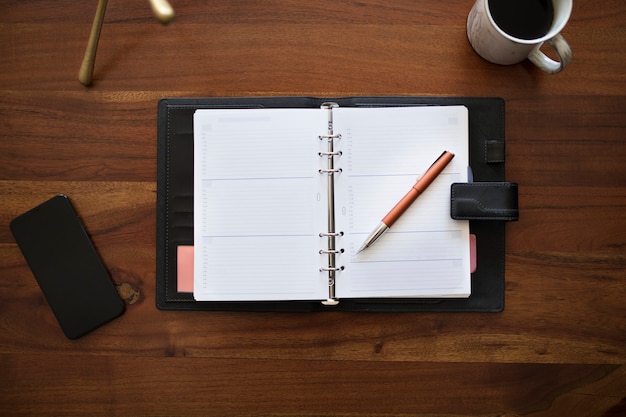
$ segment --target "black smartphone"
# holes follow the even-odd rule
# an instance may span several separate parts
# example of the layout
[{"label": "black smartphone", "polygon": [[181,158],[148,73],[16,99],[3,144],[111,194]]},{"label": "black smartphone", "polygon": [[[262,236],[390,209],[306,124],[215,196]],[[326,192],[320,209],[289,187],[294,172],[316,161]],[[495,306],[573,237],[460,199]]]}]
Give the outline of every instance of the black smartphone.
[{"label": "black smartphone", "polygon": [[14,219],[10,225],[12,233],[65,335],[71,339],[75,339],[119,316],[124,312],[125,306],[70,201],[66,195],[60,194]]}]

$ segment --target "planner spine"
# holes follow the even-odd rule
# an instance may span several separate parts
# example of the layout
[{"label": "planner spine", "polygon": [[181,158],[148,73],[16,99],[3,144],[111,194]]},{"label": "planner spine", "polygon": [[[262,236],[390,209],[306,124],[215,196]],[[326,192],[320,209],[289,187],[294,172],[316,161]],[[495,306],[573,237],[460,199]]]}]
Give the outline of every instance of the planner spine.
[{"label": "planner spine", "polygon": [[335,188],[335,175],[341,174],[341,168],[337,168],[335,159],[341,155],[341,151],[335,150],[335,141],[341,140],[341,135],[335,134],[333,126],[333,109],[339,106],[335,103],[324,103],[321,107],[327,110],[328,114],[327,134],[318,136],[320,140],[326,141],[326,150],[319,152],[319,156],[326,159],[326,167],[319,170],[320,174],[327,175],[328,204],[327,227],[327,231],[321,232],[319,237],[326,237],[327,247],[318,252],[327,256],[327,266],[323,266],[319,269],[328,273],[328,281],[329,291],[328,300],[321,302],[326,305],[335,305],[339,302],[335,293],[335,285],[338,272],[345,268],[337,265],[337,254],[344,251],[336,247],[336,237],[343,235],[343,231],[336,231],[335,222],[335,206],[334,202]]}]

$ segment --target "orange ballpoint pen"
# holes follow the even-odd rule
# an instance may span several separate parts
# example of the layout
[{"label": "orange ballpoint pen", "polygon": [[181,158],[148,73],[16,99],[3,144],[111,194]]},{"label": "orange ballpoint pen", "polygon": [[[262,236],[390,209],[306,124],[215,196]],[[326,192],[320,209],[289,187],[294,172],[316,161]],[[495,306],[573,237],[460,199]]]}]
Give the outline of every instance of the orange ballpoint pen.
[{"label": "orange ballpoint pen", "polygon": [[454,154],[445,150],[441,155],[418,180],[407,193],[391,210],[382,220],[374,230],[368,237],[360,248],[356,253],[358,253],[369,247],[385,233],[400,217],[408,208],[424,191],[444,169],[454,157]]}]

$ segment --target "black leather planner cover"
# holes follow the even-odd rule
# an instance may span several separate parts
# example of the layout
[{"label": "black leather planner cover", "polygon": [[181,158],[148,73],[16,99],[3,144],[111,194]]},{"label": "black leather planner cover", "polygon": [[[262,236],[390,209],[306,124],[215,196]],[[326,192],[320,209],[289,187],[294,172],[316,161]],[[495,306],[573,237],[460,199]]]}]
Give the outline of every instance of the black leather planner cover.
[{"label": "black leather planner cover", "polygon": [[358,97],[336,98],[288,97],[261,97],[257,98],[176,98],[159,100],[158,109],[157,190],[157,235],[156,302],[158,308],[168,310],[317,311],[412,311],[453,312],[457,311],[498,312],[504,308],[505,270],[505,221],[470,221],[470,231],[477,236],[477,269],[472,275],[471,294],[469,298],[430,299],[420,298],[392,299],[342,299],[337,306],[324,306],[320,302],[300,301],[270,302],[196,302],[192,293],[177,291],[177,249],[179,245],[193,245],[193,115],[196,109],[215,108],[288,108],[319,107],[325,102],[333,101],[343,107],[463,105],[469,109],[470,164],[475,182],[501,182],[505,181],[504,148],[504,101],[498,98],[448,97]]}]

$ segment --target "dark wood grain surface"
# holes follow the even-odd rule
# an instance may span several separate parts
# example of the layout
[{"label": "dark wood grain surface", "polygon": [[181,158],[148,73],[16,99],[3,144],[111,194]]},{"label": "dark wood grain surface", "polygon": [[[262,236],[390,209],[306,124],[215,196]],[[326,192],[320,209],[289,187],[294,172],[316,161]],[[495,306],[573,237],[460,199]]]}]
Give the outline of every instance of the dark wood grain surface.
[{"label": "dark wood grain surface", "polygon": [[[77,76],[98,1],[0,1],[0,7],[0,415],[98,415],[431,416],[618,416],[626,414],[626,33],[626,1],[575,0],[572,18],[563,33],[573,49],[572,65],[556,76],[543,73],[528,62],[506,67],[490,64],[476,55],[467,42],[464,23],[474,0],[254,1],[172,1],[177,17],[169,26],[158,24],[145,0],[109,1],[91,87],[80,86]],[[156,102],[163,97],[272,96],[277,95],[341,96],[360,95],[421,95],[500,96],[506,100],[507,179],[519,183],[521,221],[507,225],[505,311],[495,314],[438,314],[165,312],[155,308],[156,152]],[[12,218],[59,192],[69,195],[128,306],[124,316],[77,341],[65,339],[7,227]]]}]

